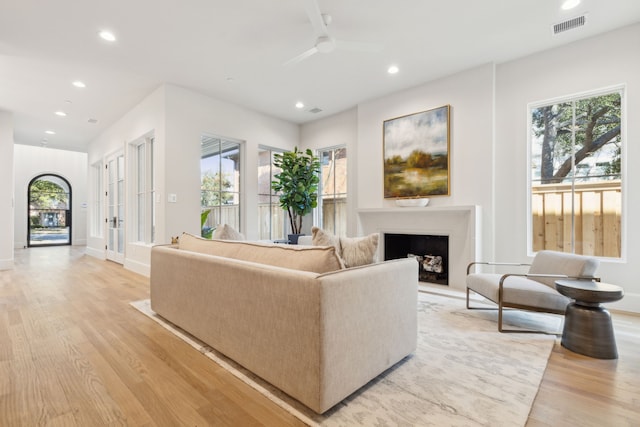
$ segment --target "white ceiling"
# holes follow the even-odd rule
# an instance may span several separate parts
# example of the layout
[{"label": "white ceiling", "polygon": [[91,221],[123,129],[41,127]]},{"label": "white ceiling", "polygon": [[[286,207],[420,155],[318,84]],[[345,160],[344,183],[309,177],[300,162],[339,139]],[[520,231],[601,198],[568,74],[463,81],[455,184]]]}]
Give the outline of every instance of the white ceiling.
[{"label": "white ceiling", "polygon": [[[337,50],[327,54],[318,53],[301,62],[285,67],[283,63],[313,46],[316,38],[304,8],[305,0],[107,0],[1,0],[0,5],[0,109],[14,113],[15,142],[40,146],[46,137],[48,147],[84,151],[86,144],[162,83],[171,83],[299,124],[348,109],[359,103],[488,62],[499,63],[591,36],[640,21],[640,0],[582,0],[582,4],[570,12],[560,11],[560,0],[317,0],[321,11],[333,17],[329,31],[336,39],[381,43],[378,53]],[[551,25],[588,12],[586,26],[554,36]],[[119,39],[112,45],[97,38],[97,32],[108,27]],[[390,76],[385,70],[393,63],[400,67],[400,73]],[[88,86],[77,90],[70,82],[80,79]],[[300,111],[293,106],[298,99],[307,105]],[[64,109],[69,115],[61,119],[53,112]],[[318,107],[323,112],[314,114],[307,110]],[[606,54],[594,52],[594,61]],[[90,117],[99,120],[96,124],[87,123]],[[56,131],[56,135],[45,135],[47,129]]]}]

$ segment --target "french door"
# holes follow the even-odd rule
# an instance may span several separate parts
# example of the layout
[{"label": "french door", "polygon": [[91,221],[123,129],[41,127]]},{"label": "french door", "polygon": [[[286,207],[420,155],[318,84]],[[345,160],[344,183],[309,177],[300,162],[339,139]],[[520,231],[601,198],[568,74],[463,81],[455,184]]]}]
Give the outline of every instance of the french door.
[{"label": "french door", "polygon": [[27,243],[29,247],[59,245],[71,245],[72,212],[71,207],[71,185],[65,178],[55,175],[45,174],[35,178],[29,183],[28,192],[29,207],[28,212],[28,228]]},{"label": "french door", "polygon": [[124,263],[125,233],[125,207],[124,203],[125,197],[125,172],[124,153],[121,151],[107,158],[106,165],[106,180],[107,184],[106,199],[106,217],[105,221],[107,230],[106,255],[106,259],[120,263]]}]

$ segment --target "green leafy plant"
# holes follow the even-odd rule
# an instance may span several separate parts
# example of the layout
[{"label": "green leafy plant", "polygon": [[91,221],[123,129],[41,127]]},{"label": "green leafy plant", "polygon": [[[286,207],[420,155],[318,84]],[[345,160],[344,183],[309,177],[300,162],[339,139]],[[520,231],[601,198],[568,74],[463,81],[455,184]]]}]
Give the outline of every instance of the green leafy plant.
[{"label": "green leafy plant", "polygon": [[271,185],[272,189],[279,195],[280,207],[288,213],[292,234],[300,234],[303,216],[309,214],[317,206],[320,165],[319,158],[309,149],[300,152],[296,146],[293,151],[274,154],[274,165],[282,171],[275,175]]},{"label": "green leafy plant", "polygon": [[215,229],[215,227],[213,227],[205,226],[206,222],[211,211],[211,209],[207,209],[209,210],[202,211],[201,214],[201,237],[209,239],[213,238],[212,237],[212,235]]}]

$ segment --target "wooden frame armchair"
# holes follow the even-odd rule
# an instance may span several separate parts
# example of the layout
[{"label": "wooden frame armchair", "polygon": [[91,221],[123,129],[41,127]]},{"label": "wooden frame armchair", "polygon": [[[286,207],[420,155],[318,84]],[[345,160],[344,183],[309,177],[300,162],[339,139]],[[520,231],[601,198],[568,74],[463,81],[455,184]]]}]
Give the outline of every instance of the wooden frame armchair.
[{"label": "wooden frame armchair", "polygon": [[[467,309],[487,309],[483,307],[470,307],[470,290],[482,296],[498,305],[498,331],[503,332],[543,332],[537,331],[507,330],[503,328],[503,310],[506,308],[558,314],[565,314],[566,306],[572,301],[555,290],[555,281],[559,279],[579,279],[601,281],[595,275],[600,261],[593,257],[546,250],[537,253],[532,264],[488,262],[472,262],[467,267],[466,290],[466,303]],[[509,266],[517,267],[530,266],[528,273],[509,273],[505,274],[487,273],[471,273],[471,269],[476,265]]]}]

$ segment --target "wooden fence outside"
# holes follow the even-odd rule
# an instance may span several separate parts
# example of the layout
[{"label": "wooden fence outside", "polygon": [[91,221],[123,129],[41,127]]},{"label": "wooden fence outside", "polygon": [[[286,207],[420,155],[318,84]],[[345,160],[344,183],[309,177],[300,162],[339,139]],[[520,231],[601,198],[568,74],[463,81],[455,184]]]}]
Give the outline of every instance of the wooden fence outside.
[{"label": "wooden fence outside", "polygon": [[[573,198],[571,184],[548,184],[533,186],[532,191],[532,206],[533,251],[537,251],[545,249],[596,256],[617,258],[621,256],[621,180],[613,180],[596,183],[576,183]],[[575,231],[575,249],[572,244],[572,226]],[[572,222],[572,212],[576,213]]]}]

